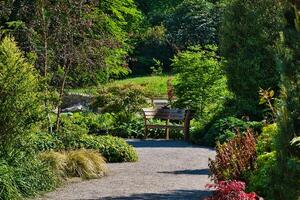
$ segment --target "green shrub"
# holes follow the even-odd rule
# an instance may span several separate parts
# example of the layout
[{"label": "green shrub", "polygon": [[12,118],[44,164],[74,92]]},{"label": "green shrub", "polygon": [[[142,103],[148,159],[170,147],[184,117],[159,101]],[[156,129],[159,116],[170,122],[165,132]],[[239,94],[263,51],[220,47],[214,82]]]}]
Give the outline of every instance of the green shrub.
[{"label": "green shrub", "polygon": [[138,156],[137,153],[133,147],[127,143],[124,139],[116,137],[110,136],[95,136],[97,137],[89,136],[85,136],[82,141],[84,144],[85,148],[98,150],[107,160],[109,162],[134,162],[138,160]]},{"label": "green shrub", "polygon": [[300,23],[298,14],[299,10],[299,2],[290,0],[285,4],[279,4],[285,6],[283,10],[284,16],[284,29],[282,29],[281,38],[277,50],[277,63],[281,73],[281,98],[277,102],[277,117],[278,133],[276,139],[276,151],[277,160],[275,173],[272,177],[272,180],[270,196],[272,200],[281,200],[285,199],[292,200],[299,200],[300,196],[300,161],[299,157],[300,153],[298,146],[291,146],[291,142],[294,137],[300,136],[300,127],[299,123],[300,115],[299,111],[300,109],[300,100],[299,102],[300,92],[299,88],[300,84],[300,69],[298,65],[300,56],[299,48],[300,42],[299,34],[300,30],[299,28]]},{"label": "green shrub", "polygon": [[109,113],[100,114],[88,113],[75,113],[70,116],[64,116],[62,120],[64,129],[69,130],[68,126],[76,126],[72,130],[78,126],[82,127],[80,129],[87,129],[82,131],[86,132],[86,130],[89,134],[98,135],[112,135],[125,138],[132,138],[130,137],[139,138],[144,138],[144,120],[141,116],[137,115],[131,115],[129,121],[117,120],[114,116]]},{"label": "green shrub", "polygon": [[137,114],[147,105],[147,101],[143,87],[130,84],[123,85],[115,85],[107,87],[101,88],[97,97],[92,107],[99,109],[100,108],[103,113],[106,113],[113,117],[114,124],[111,126],[114,127],[111,134],[123,137],[129,137],[133,136],[138,137],[142,133],[141,128],[141,119],[138,119]]},{"label": "green shrub", "polygon": [[35,70],[33,65],[28,62],[21,53],[12,39],[4,38],[0,44],[0,96],[0,149],[0,199],[8,200],[20,199],[33,196],[41,191],[47,191],[53,189],[57,183],[56,177],[49,167],[45,165],[34,156],[33,143],[29,140],[31,132],[37,127],[37,123],[42,120],[40,115],[44,113],[43,107],[42,96],[40,90],[40,83],[38,79],[38,74]]},{"label": "green shrub", "polygon": [[173,66],[176,73],[174,88],[177,99],[174,103],[174,107],[187,108],[196,111],[195,117],[204,122],[208,122],[216,114],[220,111],[225,100],[229,95],[226,84],[226,78],[223,72],[223,59],[217,55],[217,46],[208,46],[202,47],[196,46],[198,47],[191,47],[187,50],[177,55],[173,60]]},{"label": "green shrub", "polygon": [[276,148],[276,142],[275,142],[278,132],[277,124],[272,124],[262,128],[262,132],[258,138],[257,143],[257,151],[258,155],[262,155],[262,154],[274,151]]},{"label": "green shrub", "polygon": [[277,0],[251,1],[245,0],[231,0],[229,1],[224,1],[226,6],[223,10],[220,40],[222,54],[227,61],[225,71],[228,78],[228,86],[235,96],[235,103],[232,107],[239,116],[249,116],[258,118],[262,118],[262,111],[265,107],[259,106],[259,97],[258,92],[260,88],[266,89],[271,88],[277,91],[280,77],[276,65],[276,44],[279,37],[282,23],[282,14],[277,14],[282,12],[281,8],[284,3]]},{"label": "green shrub", "polygon": [[196,120],[192,120],[190,126],[190,141],[195,144],[198,144],[205,145],[203,141],[203,138],[207,131],[206,132],[205,126],[202,125],[204,124]]},{"label": "green shrub", "polygon": [[28,134],[38,119],[38,115],[42,112],[41,108],[42,102],[40,98],[38,77],[33,65],[26,61],[26,60],[12,39],[8,38],[4,38],[0,44],[0,89],[1,93],[0,102],[0,138],[1,148],[3,149],[12,145],[12,142],[23,136]]},{"label": "green shrub", "polygon": [[263,154],[263,155],[258,156],[256,163],[256,170],[252,171],[248,181],[248,190],[250,191],[254,191],[263,197],[267,197],[270,191],[270,184],[272,184],[270,178],[276,166],[276,152],[274,151],[272,152]]},{"label": "green shrub", "polygon": [[104,87],[99,89],[98,94],[93,104],[93,108],[100,109],[104,113],[108,113],[112,114],[115,118],[117,122],[127,122],[138,112],[140,112],[143,107],[147,104],[147,100],[144,92],[142,87],[130,84],[119,86],[114,86]]},{"label": "green shrub", "polygon": [[218,142],[223,143],[228,141],[233,138],[236,134],[234,134],[238,131],[243,132],[250,128],[254,130],[259,132],[262,127],[262,123],[258,122],[246,122],[237,118],[233,117],[226,117],[228,118],[223,118],[216,121],[208,130],[203,139],[205,144],[212,146],[213,146]]},{"label": "green shrub", "polygon": [[101,136],[89,135],[85,132],[77,133],[75,128],[72,133],[70,130],[60,135],[52,135],[48,133],[43,133],[41,139],[35,142],[35,147],[36,151],[48,151],[53,150],[58,151],[71,150],[75,150],[83,148],[96,150],[104,156],[108,162],[134,162],[138,160],[138,155],[134,148],[130,145],[123,139],[118,137],[110,136]]},{"label": "green shrub", "polygon": [[12,168],[5,162],[2,161],[0,164],[0,191],[1,191],[0,195],[0,199],[7,200],[16,200],[21,199],[21,195],[14,181],[13,172]]},{"label": "green shrub", "polygon": [[32,133],[30,138],[33,144],[33,148],[38,152],[45,151],[53,149],[64,149],[64,145],[62,141],[59,138],[57,134],[50,134],[46,132],[39,132],[37,133]]},{"label": "green shrub", "polygon": [[73,123],[70,121],[64,121],[63,126],[62,124],[61,130],[57,135],[58,138],[62,143],[65,150],[72,150],[77,149],[84,148],[83,144],[80,142],[82,137],[83,137],[88,134],[88,130],[85,126],[81,126]]},{"label": "green shrub", "polygon": [[[254,190],[266,200],[282,199],[277,196],[278,195],[282,196],[283,195],[288,198],[283,198],[286,199],[299,199],[299,188],[294,188],[299,184],[300,176],[300,159],[287,158],[287,164],[286,169],[289,173],[284,174],[280,175],[281,170],[278,166],[278,153],[274,151],[272,152],[263,154],[258,157],[256,164],[256,170],[252,171],[251,175],[248,179],[249,185],[248,190]],[[282,193],[284,189],[285,194]]]},{"label": "green shrub", "polygon": [[28,197],[36,195],[41,192],[44,191],[49,191],[55,189],[58,183],[58,181],[57,177],[51,168],[50,168],[46,165],[36,158],[30,160],[22,162],[18,167],[13,166],[14,168],[14,175],[15,183],[23,197]]},{"label": "green shrub", "polygon": [[108,134],[112,130],[115,123],[115,118],[114,120],[113,116],[108,113],[102,114],[96,114],[94,113],[88,112],[86,113],[75,113],[71,116],[64,117],[63,121],[72,121],[72,123],[82,126],[87,128],[89,133],[96,134],[101,134],[99,135]]},{"label": "green shrub", "polygon": [[278,131],[277,124],[272,124],[262,128],[262,132],[257,140],[257,144],[256,149],[258,157],[256,161],[256,166],[254,171],[249,171],[248,178],[247,177],[248,187],[249,191],[252,190],[256,191],[260,196],[267,197],[271,191],[270,188],[271,181],[270,177],[273,175],[276,165],[276,157],[275,140],[277,136]]},{"label": "green shrub", "polygon": [[119,137],[128,138],[134,137],[135,138],[140,138],[140,139],[144,138],[144,120],[142,117],[138,116],[134,116],[127,122],[116,122],[115,124],[115,128],[113,129],[111,134]]},{"label": "green shrub", "polygon": [[[26,154],[27,158],[21,158],[13,157],[18,162],[10,163],[2,159],[1,158],[0,169],[0,199],[7,200],[15,200],[33,196],[37,194],[42,191],[47,191],[51,190],[55,188],[57,184],[57,178],[50,168],[37,159]],[[13,155],[16,156],[20,155]]]}]

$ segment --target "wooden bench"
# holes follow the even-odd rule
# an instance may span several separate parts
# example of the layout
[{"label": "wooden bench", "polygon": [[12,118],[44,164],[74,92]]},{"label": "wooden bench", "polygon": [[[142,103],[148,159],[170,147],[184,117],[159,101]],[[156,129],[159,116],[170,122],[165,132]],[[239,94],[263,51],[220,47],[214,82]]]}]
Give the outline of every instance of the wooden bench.
[{"label": "wooden bench", "polygon": [[[184,137],[185,141],[189,141],[189,137],[190,119],[190,112],[189,110],[181,109],[171,109],[161,108],[157,109],[151,108],[144,108],[143,110],[145,126],[145,138],[147,138],[149,129],[155,129],[157,128],[166,130],[166,139],[169,139],[169,131],[170,129],[174,129],[183,130],[184,134]],[[149,122],[150,119],[158,119],[166,121],[165,125],[151,124]],[[170,125],[170,121],[177,121],[182,122],[178,125]]]}]

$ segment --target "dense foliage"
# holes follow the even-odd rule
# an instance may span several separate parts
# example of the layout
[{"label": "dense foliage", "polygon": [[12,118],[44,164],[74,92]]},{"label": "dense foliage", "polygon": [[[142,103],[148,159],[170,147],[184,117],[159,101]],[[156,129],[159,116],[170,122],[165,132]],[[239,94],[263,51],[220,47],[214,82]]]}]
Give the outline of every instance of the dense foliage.
[{"label": "dense foliage", "polygon": [[276,142],[275,140],[277,136],[278,132],[277,126],[276,124],[273,124],[263,127],[262,132],[257,139],[256,151],[257,157],[254,170],[252,171],[248,171],[247,179],[248,185],[248,189],[252,191],[256,191],[257,194],[264,197],[269,198],[271,193],[271,178],[276,168]]},{"label": "dense foliage", "polygon": [[263,127],[262,132],[259,136],[258,138],[257,145],[257,153],[260,155],[274,151],[275,151],[276,147],[276,138],[278,135],[278,129],[277,124],[273,124]]},{"label": "dense foliage", "polygon": [[298,65],[300,56],[299,51],[300,38],[299,36],[300,28],[299,14],[298,16],[299,1],[289,1],[285,5],[284,11],[286,23],[284,28],[278,49],[279,68],[282,75],[282,79],[281,98],[278,104],[278,115],[277,119],[278,131],[278,135],[276,138],[276,169],[271,179],[272,183],[271,191],[268,195],[269,198],[277,200],[282,199],[299,199],[300,193],[300,176],[299,178],[300,170],[300,152],[298,147],[290,144],[293,138],[299,136],[300,131],[299,118],[300,115],[299,110],[300,106],[299,102],[299,69]]},{"label": "dense foliage", "polygon": [[282,19],[280,7],[281,7],[280,1],[276,0],[255,1],[239,0],[232,0],[225,4],[223,12],[220,38],[221,42],[221,48],[222,54],[227,61],[225,69],[228,80],[229,89],[235,94],[235,103],[233,107],[240,116],[246,115],[252,118],[261,118],[261,113],[263,108],[258,105],[258,92],[260,88],[266,89],[271,88],[277,90],[279,82],[279,73],[276,68],[276,61],[275,48],[279,34]]},{"label": "dense foliage", "polygon": [[205,144],[213,146],[218,143],[223,144],[224,142],[228,142],[229,140],[234,138],[236,134],[236,132],[244,132],[248,129],[252,129],[256,132],[260,132],[261,131],[262,123],[258,122],[249,122],[236,118],[232,117],[228,117],[226,118],[222,118],[218,120],[214,123],[210,127],[205,134],[202,139]]},{"label": "dense foliage", "polygon": [[37,127],[37,123],[40,121],[39,114],[41,114],[42,102],[40,98],[38,76],[32,64],[26,60],[12,39],[8,38],[4,38],[0,44],[0,88],[1,92],[0,104],[1,116],[0,141],[1,145],[0,162],[0,199],[20,199],[34,195],[41,191],[47,191],[53,189],[56,185],[56,179],[51,169],[38,160],[31,149],[31,143],[27,136]]},{"label": "dense foliage", "polygon": [[137,154],[134,148],[125,141],[124,139],[111,136],[95,136],[87,134],[87,130],[78,126],[74,126],[73,129],[70,127],[62,133],[56,135],[52,135],[47,133],[43,133],[35,134],[33,136],[34,145],[37,151],[46,151],[53,150],[57,151],[66,150],[75,150],[83,148],[96,150],[104,156],[108,162],[134,162],[138,160]]},{"label": "dense foliage", "polygon": [[175,55],[182,50],[186,50],[189,46],[213,44],[218,43],[219,20],[220,16],[219,2],[206,0],[170,0],[164,1],[160,0],[152,2],[145,0],[138,0],[137,3],[145,16],[144,20],[146,25],[145,29],[145,33],[138,37],[136,48],[132,55],[133,59],[130,63],[129,67],[133,69],[134,73],[149,73],[149,68],[154,65],[153,58],[162,61],[164,72],[170,72],[170,60]]},{"label": "dense foliage", "polygon": [[136,134],[130,133],[136,129],[138,131],[142,131],[139,127],[138,121],[143,119],[136,114],[141,113],[143,107],[147,106],[147,101],[144,90],[143,92],[143,87],[128,84],[130,85],[115,86],[107,87],[99,89],[98,95],[95,99],[93,106],[96,109],[100,109],[102,113],[109,113],[114,119],[114,128],[115,134],[119,136],[124,136],[137,135],[140,133],[134,133]]},{"label": "dense foliage", "polygon": [[53,1],[43,0],[41,1],[6,1],[1,4],[1,25],[6,30],[4,31],[13,34],[21,45],[22,49],[28,52],[33,51],[38,57],[36,64],[43,74],[54,73],[57,75],[51,77],[55,85],[62,78],[63,74],[66,70],[70,71],[67,76],[69,84],[78,85],[98,83],[104,81],[109,77],[124,71],[122,68],[126,63],[125,59],[126,53],[130,48],[129,41],[130,34],[135,31],[142,17],[133,0],[119,1],[89,1],[85,3],[81,3],[81,1]]},{"label": "dense foliage", "polygon": [[[140,111],[157,96],[168,97],[170,106],[191,109],[193,114],[191,131],[193,142],[212,146],[217,145],[216,161],[210,161],[210,167],[217,185],[212,185],[216,190],[211,199],[258,199],[253,193],[248,194],[243,190],[254,191],[268,200],[299,200],[300,192],[300,123],[299,58],[300,34],[299,0],[148,0],[6,0],[0,2],[0,190],[0,199],[20,199],[30,197],[38,192],[52,190],[64,177],[75,176],[90,178],[99,177],[105,173],[104,158],[109,162],[137,161],[137,153],[125,140],[114,136],[144,138],[144,123]],[[72,90],[89,86],[97,92],[92,107],[86,107],[87,113],[62,113],[63,99],[66,88]],[[111,80],[123,78],[130,73],[137,75],[151,74],[152,78],[142,77],[116,82]],[[160,138],[164,136],[164,130],[150,130],[150,138]],[[182,132],[175,131],[170,134],[172,138],[182,138]],[[166,122],[153,119],[158,124]],[[164,76],[170,73],[174,79]],[[264,120],[259,123],[252,120]],[[245,181],[247,186],[238,180]]]},{"label": "dense foliage", "polygon": [[253,172],[252,170],[250,177],[248,177],[249,186],[248,184],[249,191],[250,190],[256,191],[260,196],[266,197],[266,199],[272,199],[272,190],[270,186],[272,183],[271,178],[276,170],[276,153],[274,150],[273,152],[265,153],[261,155],[258,155],[256,163],[256,168]]},{"label": "dense foliage", "polygon": [[0,89],[1,93],[0,106],[0,141],[2,150],[9,145],[14,143],[11,140],[15,141],[21,137],[25,137],[33,127],[35,123],[38,119],[38,115],[42,104],[41,97],[39,93],[39,85],[38,76],[32,64],[25,59],[13,40],[9,38],[4,38],[0,45]]},{"label": "dense foliage", "polygon": [[165,23],[168,31],[167,34],[167,38],[171,43],[175,45],[176,49],[185,49],[190,46],[199,45],[216,44],[218,39],[217,34],[218,36],[217,30],[219,13],[217,11],[215,4],[205,0],[185,0],[180,4],[178,5],[172,13],[167,18]]},{"label": "dense foliage", "polygon": [[220,107],[228,95],[226,84],[226,77],[224,76],[222,58],[218,56],[216,52],[217,48],[214,46],[207,46],[203,48],[199,47],[192,47],[188,50],[181,53],[173,59],[173,64],[174,70],[177,74],[174,87],[177,99],[174,106],[187,108],[195,111],[198,118],[205,122],[211,119],[220,109]]},{"label": "dense foliage", "polygon": [[[54,189],[57,185],[57,181],[55,176],[52,170],[46,165],[40,161],[36,158],[29,155],[25,155],[21,152],[15,153],[10,152],[12,157],[8,158],[6,155],[5,158],[1,157],[0,172],[1,179],[0,180],[0,186],[1,190],[0,197],[2,199],[13,200],[17,200],[32,196],[37,194],[42,191],[48,191]],[[10,161],[6,161],[3,159],[10,159]]]},{"label": "dense foliage", "polygon": [[123,85],[121,86],[115,86],[107,87],[99,89],[98,95],[93,103],[93,107],[97,108],[101,108],[101,111],[105,113],[106,112],[112,113],[117,118],[125,118],[122,121],[130,120],[131,115],[133,115],[137,112],[141,111],[142,107],[147,103],[146,99],[145,94],[142,87],[131,85]]}]

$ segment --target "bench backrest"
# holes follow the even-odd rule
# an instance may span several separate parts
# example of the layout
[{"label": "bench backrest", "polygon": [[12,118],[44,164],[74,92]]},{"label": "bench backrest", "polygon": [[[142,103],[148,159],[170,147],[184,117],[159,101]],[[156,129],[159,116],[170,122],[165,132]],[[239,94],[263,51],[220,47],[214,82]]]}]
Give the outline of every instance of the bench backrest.
[{"label": "bench backrest", "polygon": [[182,121],[180,120],[185,120],[186,110],[184,109],[161,109],[143,108],[144,116],[147,119],[151,119],[155,118],[156,119],[173,120],[177,120]]}]

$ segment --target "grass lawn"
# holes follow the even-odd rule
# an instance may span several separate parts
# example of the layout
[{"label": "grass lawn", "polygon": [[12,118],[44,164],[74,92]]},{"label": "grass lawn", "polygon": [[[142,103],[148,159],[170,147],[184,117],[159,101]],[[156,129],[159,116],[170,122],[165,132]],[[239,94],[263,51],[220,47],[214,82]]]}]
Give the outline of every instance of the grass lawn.
[{"label": "grass lawn", "polygon": [[[170,76],[147,76],[143,77],[129,78],[127,79],[114,81],[114,82],[106,84],[105,86],[120,85],[130,84],[139,85],[144,87],[147,93],[152,93],[150,94],[154,97],[166,97],[167,95],[167,81],[169,77]],[[69,89],[67,90],[68,92],[86,94],[97,94],[97,87],[91,87],[87,88],[83,88]]]}]

